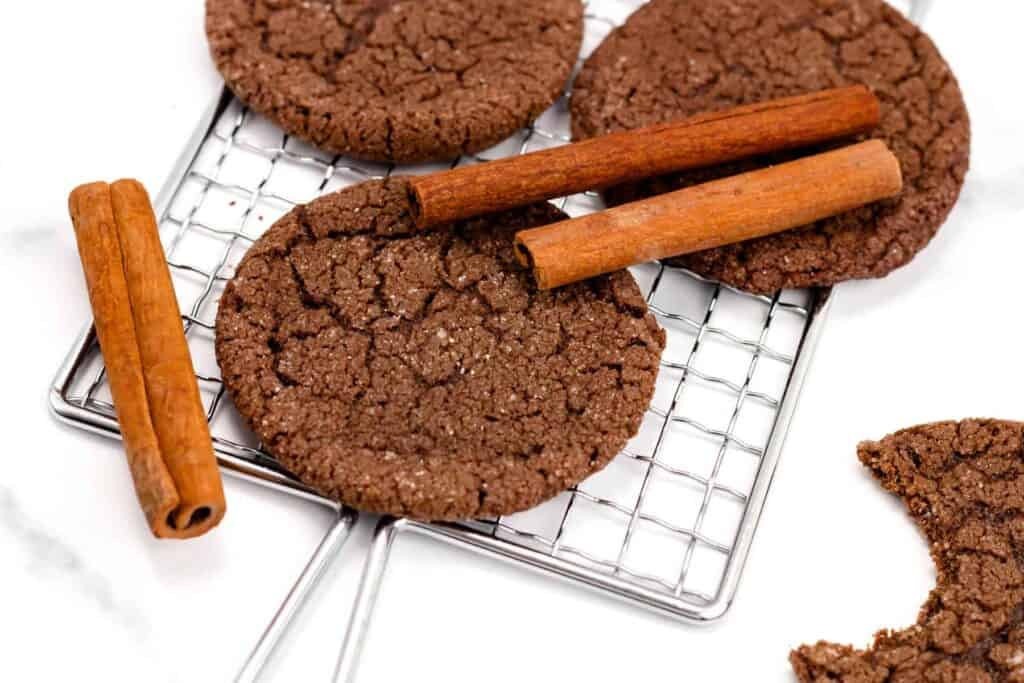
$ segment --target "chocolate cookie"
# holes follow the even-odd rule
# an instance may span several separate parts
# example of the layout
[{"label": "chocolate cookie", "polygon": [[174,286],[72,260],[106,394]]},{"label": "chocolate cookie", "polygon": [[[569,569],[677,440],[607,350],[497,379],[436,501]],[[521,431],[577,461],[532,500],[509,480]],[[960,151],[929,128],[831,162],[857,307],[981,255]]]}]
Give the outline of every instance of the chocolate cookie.
[{"label": "chocolate cookie", "polygon": [[446,159],[488,148],[531,122],[558,98],[574,66],[582,38],[582,10],[580,0],[206,0],[206,29],[213,57],[228,86],[242,100],[290,132],[326,150],[365,159],[406,162]]},{"label": "chocolate cookie", "polygon": [[247,253],[221,298],[216,327],[216,352],[226,386],[241,414],[281,463],[315,490],[362,510],[438,521],[504,514],[532,507],[602,468],[637,430],[651,398],[665,336],[646,306],[632,275],[624,271],[550,292],[538,291],[513,256],[513,232],[565,218],[548,203],[417,233],[410,216],[406,183],[395,179],[363,183],[298,207],[277,222]]},{"label": "chocolate cookie", "polygon": [[889,491],[901,497],[929,542],[937,570],[937,584],[920,611],[916,625],[900,631],[878,632],[872,647],[866,650],[825,643],[798,648],[790,657],[798,678],[803,682],[892,683],[917,681],[987,683],[1024,681],[1024,423],[989,420],[969,420],[925,425],[901,431],[878,442],[866,442],[859,447],[859,458]]},{"label": "chocolate cookie", "polygon": [[[822,0],[652,0],[606,38],[585,64],[576,81],[572,97],[573,133],[578,139],[648,125],[733,106],[859,83],[868,85],[881,100],[882,122],[872,136],[883,139],[900,160],[906,186],[902,196],[811,224],[807,228],[673,259],[675,263],[695,272],[753,292],[767,293],[786,287],[822,286],[853,278],[880,277],[905,264],[930,241],[956,201],[967,170],[970,138],[968,114],[955,78],[930,39],[883,0],[826,1]],[[837,144],[655,179],[607,191],[606,200],[617,204],[750,170],[830,148]]]}]

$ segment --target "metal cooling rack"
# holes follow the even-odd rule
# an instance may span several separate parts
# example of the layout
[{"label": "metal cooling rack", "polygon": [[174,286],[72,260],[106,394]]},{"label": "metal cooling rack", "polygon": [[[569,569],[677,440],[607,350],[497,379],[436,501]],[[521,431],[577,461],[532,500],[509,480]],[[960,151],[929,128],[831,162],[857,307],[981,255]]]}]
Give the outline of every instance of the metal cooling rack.
[{"label": "metal cooling rack", "polygon": [[[704,622],[721,617],[732,603],[809,361],[828,308],[828,291],[784,291],[772,297],[752,296],[669,266],[650,264],[633,270],[655,315],[669,334],[655,395],[639,434],[604,471],[534,510],[490,520],[440,526],[383,517],[377,526],[335,675],[343,681],[353,679],[393,543],[404,532],[412,532],[516,563],[685,620]],[[242,668],[237,681],[253,680],[355,523],[357,514],[313,493],[290,477],[248,432],[227,398],[213,354],[213,324],[218,298],[246,249],[278,218],[296,204],[361,181],[391,175],[424,173],[563,144],[569,140],[568,97],[562,98],[530,126],[490,150],[449,163],[397,167],[330,156],[286,134],[239,103],[225,90],[203,119],[155,203],[188,338],[220,464],[229,474],[333,509],[338,515]],[[114,438],[120,437],[91,323],[74,343],[50,390],[53,412],[66,423]],[[637,0],[592,0],[586,4],[585,56],[641,3]],[[602,207],[596,193],[583,193],[556,202],[572,216]],[[930,2],[924,0],[907,8],[922,11]]]},{"label": "metal cooling rack", "polygon": [[[669,333],[656,392],[641,431],[604,471],[530,512],[464,524],[432,524],[383,517],[377,525],[335,672],[335,681],[354,681],[393,543],[404,532],[414,533],[526,567],[677,618],[700,623],[721,618],[731,606],[806,373],[829,307],[831,289],[798,292],[783,291],[772,297],[753,296],[670,266],[649,264],[632,270],[643,288],[649,307]],[[587,1],[583,59],[609,31],[645,2],[633,0]],[[519,153],[568,141],[568,93],[526,132]],[[563,199],[559,205],[570,214],[602,208],[592,192]],[[920,25],[935,0],[897,0],[893,4]],[[695,414],[709,389],[725,399],[725,410],[716,417]],[[760,411],[760,430],[748,431],[754,422],[747,413]],[[774,390],[761,384],[765,371],[775,376]],[[585,533],[601,525],[605,533]],[[675,440],[677,428],[689,433]]]}]

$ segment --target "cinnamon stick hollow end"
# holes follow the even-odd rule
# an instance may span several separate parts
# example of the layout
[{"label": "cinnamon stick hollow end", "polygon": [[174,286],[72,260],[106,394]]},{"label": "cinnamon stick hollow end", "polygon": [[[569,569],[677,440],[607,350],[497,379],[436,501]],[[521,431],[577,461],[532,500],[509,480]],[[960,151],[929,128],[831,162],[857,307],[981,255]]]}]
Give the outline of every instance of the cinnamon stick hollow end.
[{"label": "cinnamon stick hollow end", "polygon": [[557,284],[552,284],[552,274],[546,264],[538,264],[535,259],[531,250],[531,246],[536,244],[535,240],[521,232],[514,236],[514,254],[519,264],[532,272],[535,281],[539,289],[546,290],[558,286]]}]

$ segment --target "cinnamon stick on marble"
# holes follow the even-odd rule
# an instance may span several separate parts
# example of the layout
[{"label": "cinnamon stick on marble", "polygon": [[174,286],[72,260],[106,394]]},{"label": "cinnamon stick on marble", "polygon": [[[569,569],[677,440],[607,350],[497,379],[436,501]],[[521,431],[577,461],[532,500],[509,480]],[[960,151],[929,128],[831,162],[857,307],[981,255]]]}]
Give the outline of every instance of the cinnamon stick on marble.
[{"label": "cinnamon stick on marble", "polygon": [[879,123],[879,100],[864,86],[851,86],[755,104],[621,133],[615,133],[524,155],[454,169],[410,179],[410,192],[414,218],[421,228],[576,193],[676,171],[714,165],[756,155],[804,146],[867,132]]},{"label": "cinnamon stick on marble", "polygon": [[161,538],[187,538],[201,535],[218,524],[226,509],[222,484],[171,280],[148,195],[138,181],[124,180],[112,184],[92,183],[76,188],[69,197],[69,208],[78,243],[96,327],[137,496],[154,535]]},{"label": "cinnamon stick on marble", "polygon": [[531,269],[541,290],[553,288],[644,262],[740,242],[807,224],[872,202],[897,195],[903,187],[899,161],[881,140],[871,140],[863,143],[668,193],[592,214],[520,232],[515,237],[516,259]]},{"label": "cinnamon stick on marble", "polygon": [[104,357],[107,375],[119,422],[128,463],[140,505],[155,534],[162,528],[163,522],[178,504],[179,498],[173,481],[160,455],[159,446],[149,410],[135,328],[130,312],[130,304],[108,184],[92,183],[75,189],[70,195],[69,205],[94,318],[94,325]]}]

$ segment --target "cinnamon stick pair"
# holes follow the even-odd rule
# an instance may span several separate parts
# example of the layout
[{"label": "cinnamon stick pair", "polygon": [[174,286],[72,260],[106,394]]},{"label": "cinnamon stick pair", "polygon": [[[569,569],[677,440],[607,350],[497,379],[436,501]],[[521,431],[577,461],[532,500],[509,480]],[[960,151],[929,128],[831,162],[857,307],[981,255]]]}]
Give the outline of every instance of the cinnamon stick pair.
[{"label": "cinnamon stick pair", "polygon": [[[516,256],[522,264],[532,268],[539,287],[548,289],[648,261],[739,242],[800,226],[900,193],[903,184],[898,160],[881,141],[872,141],[831,152],[681,190],[568,221],[521,232],[516,237]],[[865,86],[853,86],[760,103],[627,132],[611,134],[547,150],[410,179],[410,200],[417,225],[425,227],[662,174],[707,166],[864,133],[880,123],[880,104]]]},{"label": "cinnamon stick pair", "polygon": [[160,538],[189,538],[203,534],[221,521],[226,509],[223,489],[171,279],[148,195],[140,183],[133,180],[121,180],[109,185],[100,181],[75,188],[68,200],[98,335],[136,493],[153,534]]}]

